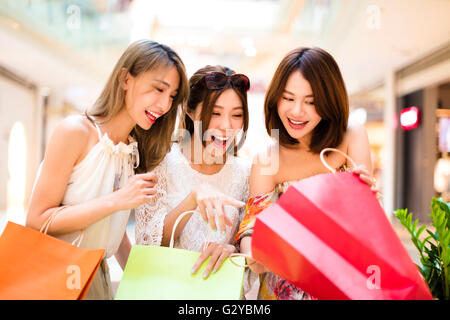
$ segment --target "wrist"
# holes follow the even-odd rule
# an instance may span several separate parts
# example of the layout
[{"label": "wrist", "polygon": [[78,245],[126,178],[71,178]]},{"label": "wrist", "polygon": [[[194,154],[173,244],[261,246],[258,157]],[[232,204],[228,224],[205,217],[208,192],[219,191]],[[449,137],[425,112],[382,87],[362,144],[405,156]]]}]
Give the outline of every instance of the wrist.
[{"label": "wrist", "polygon": [[106,206],[108,210],[108,211],[113,212],[119,211],[123,210],[123,209],[120,204],[119,198],[117,196],[117,191],[105,196],[105,198]]},{"label": "wrist", "polygon": [[192,210],[196,208],[197,206],[196,196],[196,192],[195,187],[189,194],[187,199],[190,207],[192,208]]}]

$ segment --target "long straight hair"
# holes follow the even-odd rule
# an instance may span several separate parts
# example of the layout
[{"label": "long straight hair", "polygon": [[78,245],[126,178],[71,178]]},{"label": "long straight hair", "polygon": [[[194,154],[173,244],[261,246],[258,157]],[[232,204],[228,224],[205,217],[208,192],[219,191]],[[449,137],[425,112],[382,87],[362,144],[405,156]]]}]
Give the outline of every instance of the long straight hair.
[{"label": "long straight hair", "polygon": [[172,103],[170,110],[156,121],[149,130],[145,130],[136,125],[130,135],[138,142],[139,156],[140,160],[136,173],[148,172],[158,165],[170,150],[171,140],[172,134],[175,128],[176,119],[179,106],[185,103],[187,99],[189,90],[185,67],[180,57],[172,49],[165,45],[149,40],[140,40],[131,44],[122,55],[116,64],[102,92],[94,104],[86,110],[85,114],[90,120],[90,116],[101,117],[102,121],[97,121],[97,123],[106,123],[120,111],[125,105],[125,99],[126,93],[122,86],[128,72],[135,78],[143,72],[168,69],[175,65],[179,74],[180,81],[177,94]]}]

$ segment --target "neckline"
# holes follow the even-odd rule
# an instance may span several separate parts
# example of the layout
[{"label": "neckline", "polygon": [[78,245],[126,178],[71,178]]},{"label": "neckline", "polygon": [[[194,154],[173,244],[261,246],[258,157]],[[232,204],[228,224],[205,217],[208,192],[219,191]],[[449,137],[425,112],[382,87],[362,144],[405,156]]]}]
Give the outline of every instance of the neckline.
[{"label": "neckline", "polygon": [[121,141],[116,144],[111,140],[106,132],[99,138],[96,144],[92,147],[81,161],[72,168],[75,169],[82,165],[92,155],[94,150],[103,144],[103,145],[108,147],[115,151],[121,152],[128,155],[131,155],[137,147],[137,143],[132,136],[128,136],[129,144],[126,144]]},{"label": "neckline", "polygon": [[226,171],[226,167],[230,165],[230,161],[227,159],[225,163],[221,169],[217,172],[213,174],[205,174],[198,171],[191,167],[191,165],[187,158],[186,158],[181,150],[179,143],[174,143],[172,146],[182,160],[181,160],[188,168],[194,175],[198,175],[204,177],[215,177],[221,174]]}]

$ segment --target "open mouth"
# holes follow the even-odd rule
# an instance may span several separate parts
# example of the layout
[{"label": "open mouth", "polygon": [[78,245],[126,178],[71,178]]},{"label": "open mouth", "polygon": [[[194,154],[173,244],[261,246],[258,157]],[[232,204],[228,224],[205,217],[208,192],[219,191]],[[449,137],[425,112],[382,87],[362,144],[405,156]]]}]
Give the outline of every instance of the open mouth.
[{"label": "open mouth", "polygon": [[305,127],[308,123],[310,121],[296,121],[288,118],[289,125],[294,129],[301,129]]},{"label": "open mouth", "polygon": [[161,115],[161,114],[154,112],[146,110],[145,109],[145,113],[148,120],[152,123],[154,123],[158,117],[159,118]]},{"label": "open mouth", "polygon": [[227,143],[230,139],[230,137],[221,137],[212,135],[211,138],[211,142],[212,140],[213,145],[221,149],[225,148],[227,145]]}]

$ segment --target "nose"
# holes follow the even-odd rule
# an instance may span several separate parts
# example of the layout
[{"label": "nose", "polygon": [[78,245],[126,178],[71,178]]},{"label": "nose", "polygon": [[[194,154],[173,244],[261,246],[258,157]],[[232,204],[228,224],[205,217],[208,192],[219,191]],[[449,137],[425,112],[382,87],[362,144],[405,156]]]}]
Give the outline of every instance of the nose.
[{"label": "nose", "polygon": [[291,111],[292,116],[297,117],[299,117],[303,115],[304,111],[303,102],[301,101],[297,101],[295,104],[295,105]]},{"label": "nose", "polygon": [[230,129],[231,129],[231,122],[228,116],[222,116],[220,120],[220,123],[219,128],[223,130]]}]

